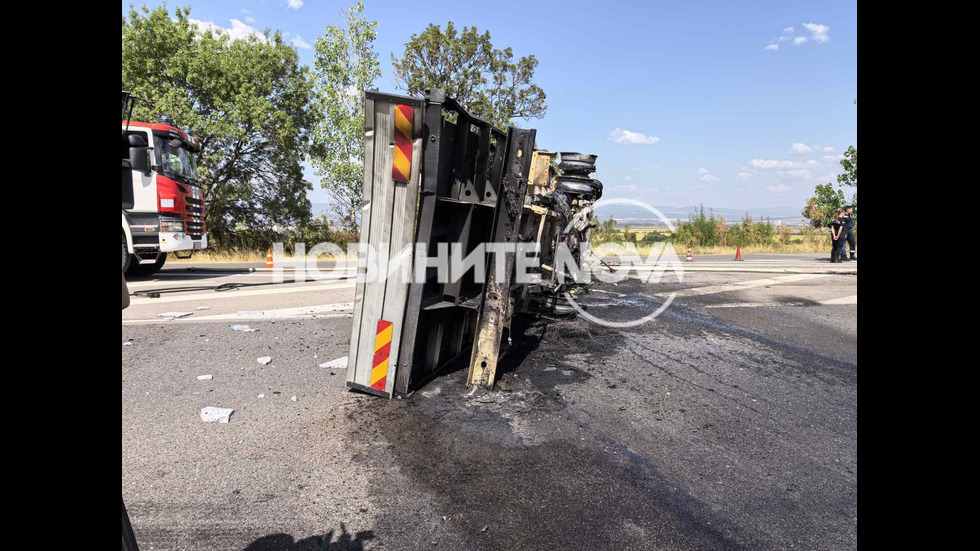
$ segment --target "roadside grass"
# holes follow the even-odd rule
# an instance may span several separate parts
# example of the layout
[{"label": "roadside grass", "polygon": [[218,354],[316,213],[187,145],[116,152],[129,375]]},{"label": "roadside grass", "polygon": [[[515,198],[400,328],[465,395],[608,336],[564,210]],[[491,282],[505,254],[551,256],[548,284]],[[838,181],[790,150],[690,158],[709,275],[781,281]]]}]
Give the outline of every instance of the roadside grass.
[{"label": "roadside grass", "polygon": [[[267,250],[259,251],[242,250],[236,249],[231,250],[207,249],[203,251],[194,253],[191,258],[185,259],[179,259],[173,253],[169,253],[167,261],[168,264],[173,263],[190,264],[197,263],[233,263],[256,262],[265,262],[266,258]],[[322,255],[319,260],[329,260],[333,258],[331,255]],[[287,254],[287,258],[292,259],[292,254]]]}]

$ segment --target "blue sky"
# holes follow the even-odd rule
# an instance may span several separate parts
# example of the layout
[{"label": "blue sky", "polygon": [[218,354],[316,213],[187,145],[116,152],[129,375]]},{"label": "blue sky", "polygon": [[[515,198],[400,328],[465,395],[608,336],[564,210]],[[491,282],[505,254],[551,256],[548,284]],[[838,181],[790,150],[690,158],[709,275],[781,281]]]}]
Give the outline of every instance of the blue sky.
[{"label": "blue sky", "polygon": [[[516,56],[534,54],[540,63],[534,78],[548,95],[546,118],[519,122],[518,126],[536,128],[538,148],[598,154],[597,176],[605,185],[605,197],[632,197],[657,205],[684,206],[699,204],[733,208],[803,206],[815,185],[833,181],[840,169],[836,158],[850,145],[857,145],[857,9],[855,1],[661,2],[508,1],[479,3],[432,0],[420,3],[365,0],[365,15],[379,22],[376,46],[382,66],[381,91],[396,91],[391,68],[391,52],[400,56],[411,35],[422,31],[428,23],[474,26],[490,31],[495,47],[512,47]],[[312,46],[325,27],[337,21],[348,2],[305,0],[222,0],[191,3],[191,18],[240,33],[269,28],[281,30],[296,45],[303,63],[313,64]],[[310,196],[315,203],[327,200],[313,172],[307,172],[317,189]]]}]

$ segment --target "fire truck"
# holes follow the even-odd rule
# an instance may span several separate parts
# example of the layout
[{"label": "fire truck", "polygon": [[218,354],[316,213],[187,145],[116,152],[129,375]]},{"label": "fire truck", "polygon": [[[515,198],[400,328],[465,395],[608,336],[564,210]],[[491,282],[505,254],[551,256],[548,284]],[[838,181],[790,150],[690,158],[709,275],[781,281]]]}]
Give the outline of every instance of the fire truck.
[{"label": "fire truck", "polygon": [[189,258],[194,252],[208,248],[205,228],[205,203],[197,172],[197,157],[201,146],[189,133],[174,126],[164,115],[156,124],[123,119],[123,144],[130,147],[147,146],[146,162],[138,162],[132,168],[132,207],[122,209],[122,269],[129,276],[148,276],[159,270],[165,263],[168,252],[174,252],[178,258]]}]

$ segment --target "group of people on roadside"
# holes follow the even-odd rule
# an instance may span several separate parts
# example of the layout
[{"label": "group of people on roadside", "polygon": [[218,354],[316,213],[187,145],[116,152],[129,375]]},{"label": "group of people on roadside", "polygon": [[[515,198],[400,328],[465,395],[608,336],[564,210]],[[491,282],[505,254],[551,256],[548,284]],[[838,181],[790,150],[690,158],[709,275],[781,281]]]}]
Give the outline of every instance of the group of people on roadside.
[{"label": "group of people on roadside", "polygon": [[[833,245],[831,260],[834,263],[840,263],[845,261],[856,260],[856,239],[853,231],[854,219],[854,210],[853,206],[849,205],[842,208],[837,209],[835,216],[831,224],[831,234]],[[850,254],[848,258],[846,249],[849,245],[850,250]]]}]

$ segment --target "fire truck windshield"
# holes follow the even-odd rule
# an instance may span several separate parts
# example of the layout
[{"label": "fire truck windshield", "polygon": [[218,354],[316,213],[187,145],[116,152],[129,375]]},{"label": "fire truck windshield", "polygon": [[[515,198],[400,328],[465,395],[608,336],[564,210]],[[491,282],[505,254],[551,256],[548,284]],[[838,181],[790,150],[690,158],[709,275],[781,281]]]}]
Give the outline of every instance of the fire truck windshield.
[{"label": "fire truck windshield", "polygon": [[197,162],[196,158],[192,152],[182,146],[173,147],[171,140],[158,138],[158,148],[161,153],[160,162],[161,173],[168,177],[174,178],[194,185],[198,185],[197,176]]}]

